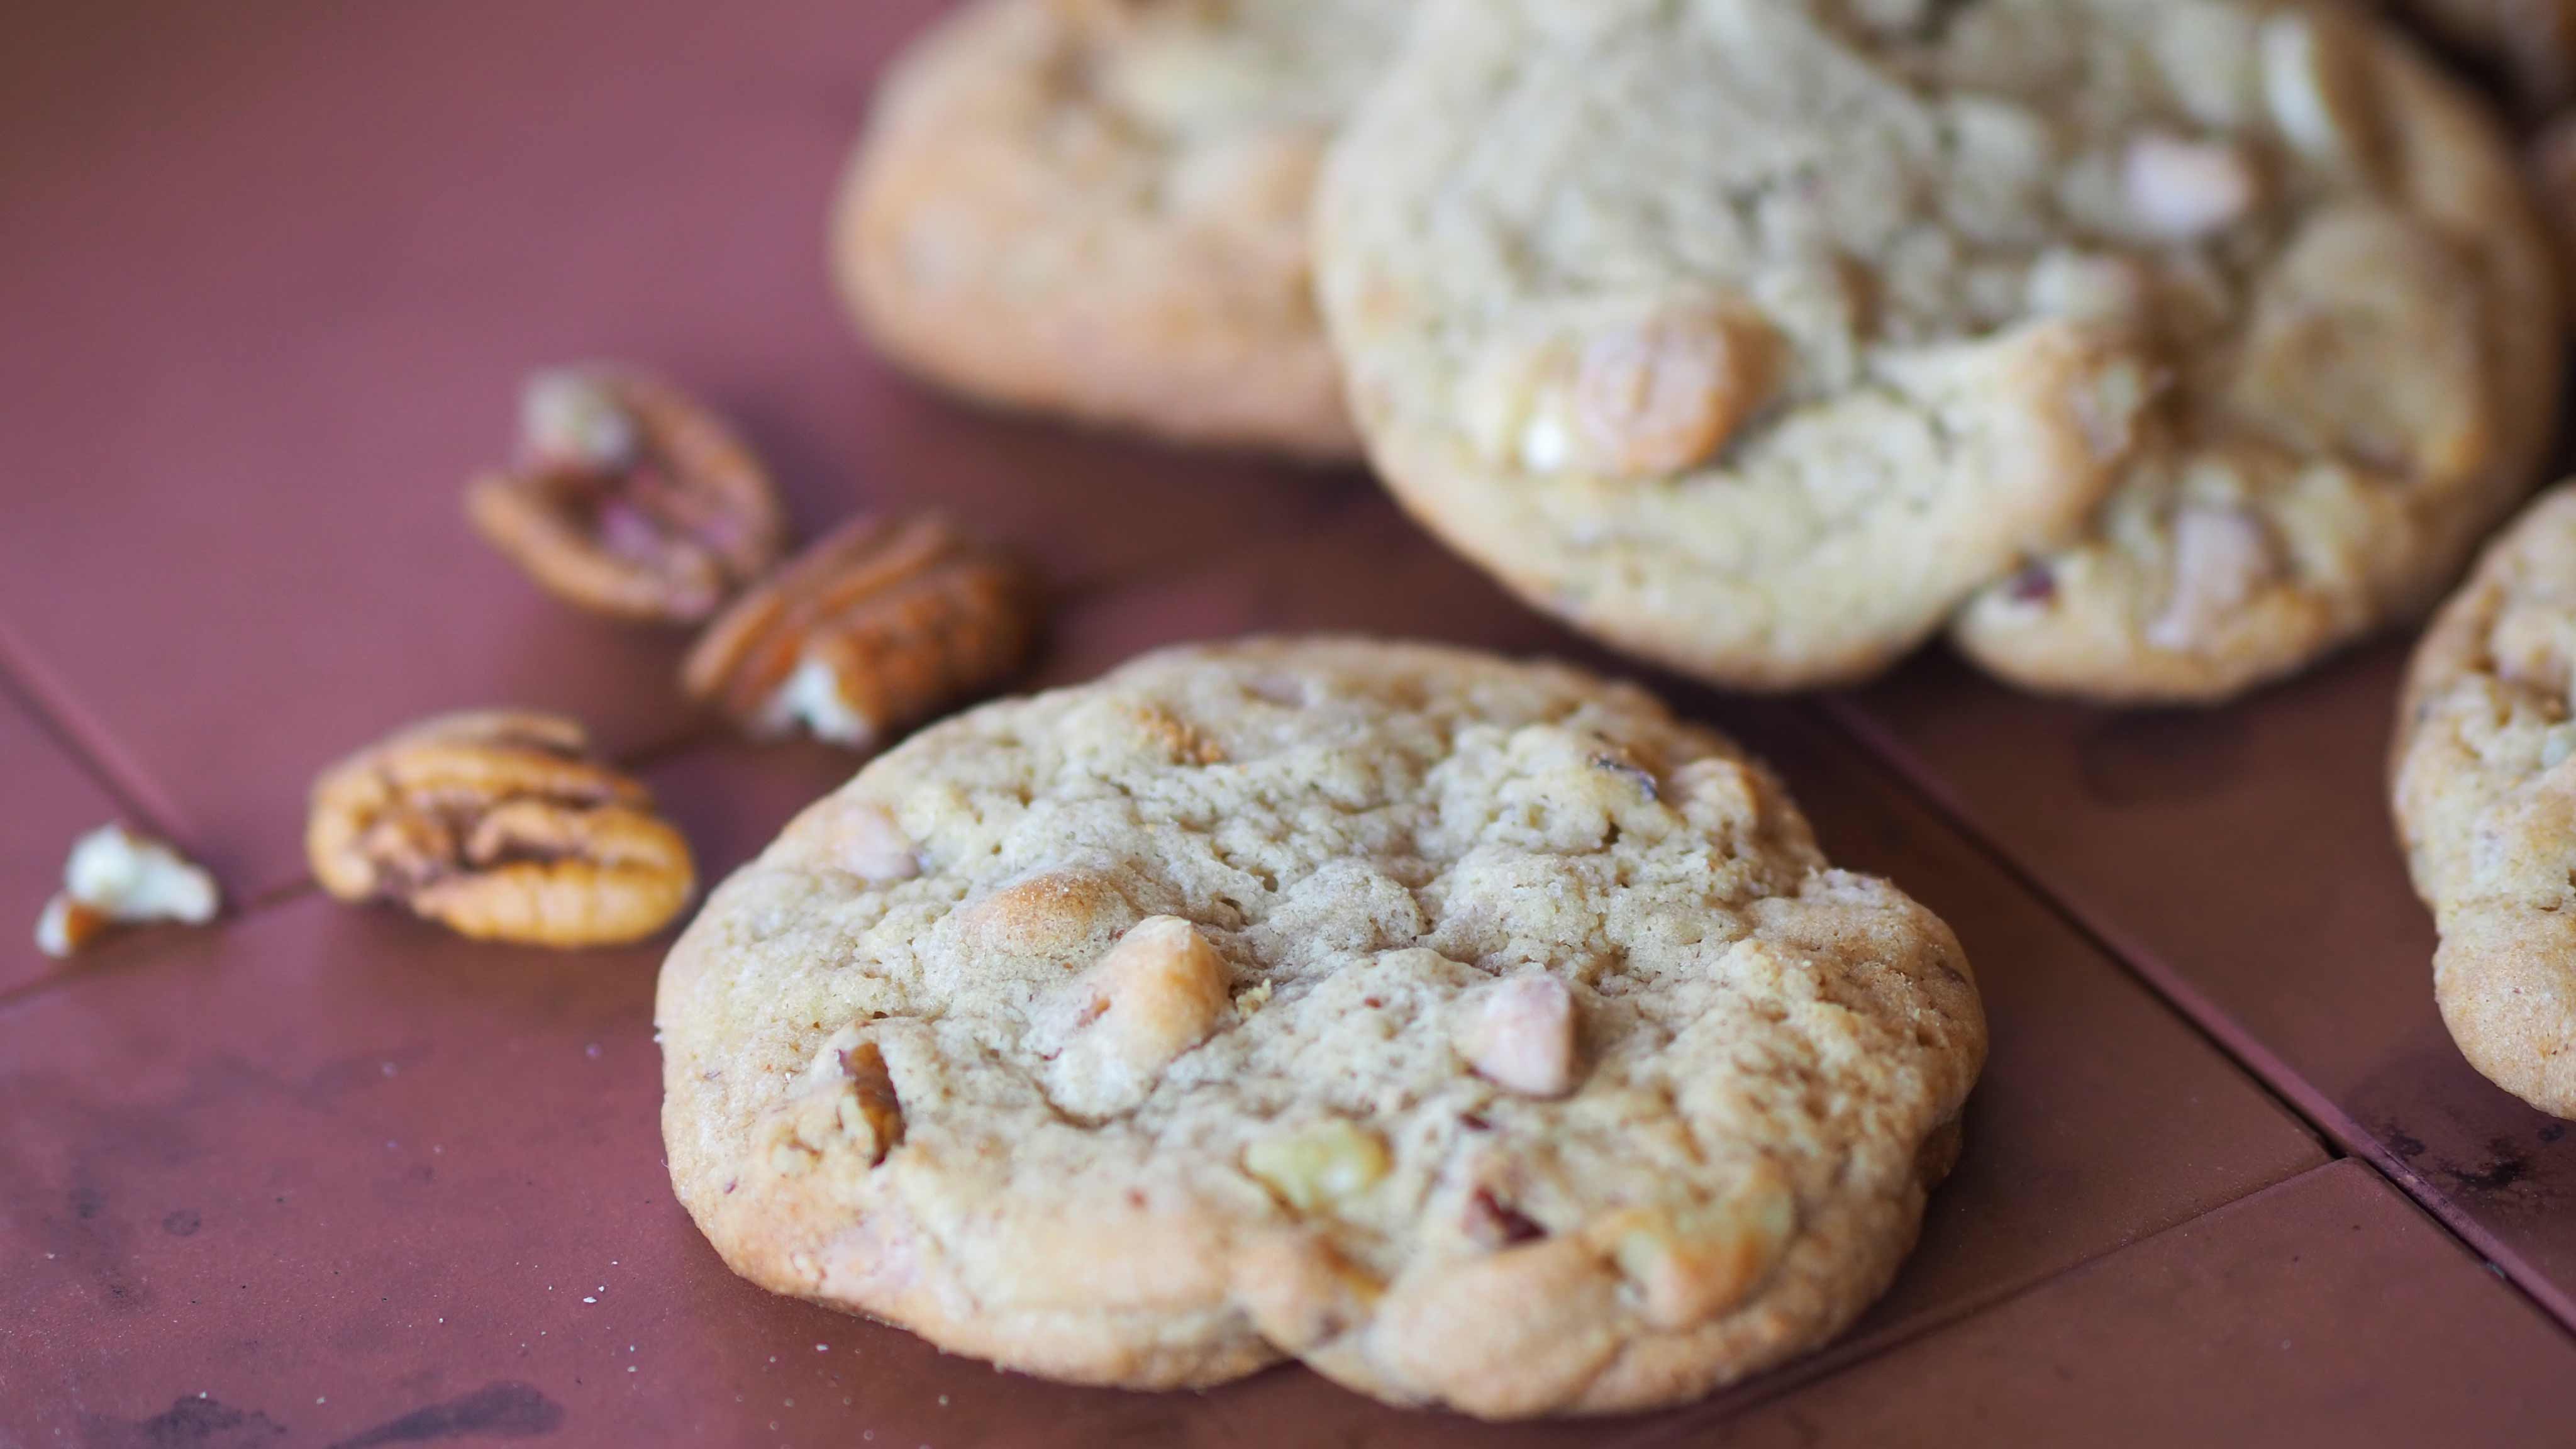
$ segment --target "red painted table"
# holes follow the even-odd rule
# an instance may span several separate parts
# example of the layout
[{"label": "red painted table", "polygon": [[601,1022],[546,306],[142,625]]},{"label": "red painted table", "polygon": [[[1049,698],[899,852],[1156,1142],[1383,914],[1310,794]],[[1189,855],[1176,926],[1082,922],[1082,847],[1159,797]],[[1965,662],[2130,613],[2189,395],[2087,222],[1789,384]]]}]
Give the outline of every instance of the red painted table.
[{"label": "red painted table", "polygon": [[573,710],[647,775],[717,873],[854,765],[818,747],[752,750],[705,730],[672,688],[681,639],[584,618],[537,594],[464,528],[458,484],[505,443],[514,383],[531,364],[603,354],[650,362],[703,392],[771,457],[807,532],[863,507],[943,504],[1042,560],[1060,599],[1041,684],[1081,679],[1150,644],[1269,628],[1423,635],[1622,667],[1522,610],[1427,542],[1359,475],[1165,451],[965,409],[891,375],[847,338],[822,283],[820,207],[883,57],[932,5],[775,0],[718,11],[660,0],[188,6],[45,0],[0,19],[0,315],[11,323],[0,361],[0,918],[31,922],[78,830],[119,814],[174,834],[220,871],[235,905],[217,929],[124,937],[66,972],[0,935],[0,1445],[323,1445],[548,1438],[567,1444],[1656,1444],[1690,1442],[2528,1442],[2560,1435],[2576,1410],[2576,1142],[2477,1079],[2449,1049],[2429,1002],[2430,931],[2388,842],[2379,774],[2400,647],[2380,646],[2223,713],[2113,715],[2014,697],[1933,656],[1855,695],[1801,703],[1734,701],[1658,678],[1681,707],[1740,732],[1787,772],[1838,857],[1894,876],[1954,923],[1980,969],[1995,1035],[1964,1158],[1897,1289],[1837,1346],[1692,1409],[1638,1420],[1499,1428],[1385,1410],[1289,1368],[1204,1395],[1146,1396],[1055,1387],[944,1357],[902,1334],[767,1296],[729,1277],[669,1197],[659,1153],[650,1000],[658,947],[569,957],[492,948],[316,897],[299,863],[303,791],[319,764],[413,715],[494,700]]}]

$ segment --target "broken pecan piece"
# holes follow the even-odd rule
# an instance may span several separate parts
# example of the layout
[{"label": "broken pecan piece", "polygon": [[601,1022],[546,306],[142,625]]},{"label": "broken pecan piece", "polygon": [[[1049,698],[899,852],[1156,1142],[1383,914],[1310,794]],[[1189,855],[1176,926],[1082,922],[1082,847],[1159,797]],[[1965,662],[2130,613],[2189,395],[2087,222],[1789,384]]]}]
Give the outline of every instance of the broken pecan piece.
[{"label": "broken pecan piece", "polygon": [[695,624],[713,615],[730,596],[772,567],[784,549],[784,518],[770,479],[759,461],[720,421],[667,383],[610,367],[540,373],[528,382],[523,395],[521,461],[510,469],[479,477],[468,487],[467,512],[476,529],[542,586],[572,603],[620,617]]},{"label": "broken pecan piece", "polygon": [[543,714],[495,711],[446,715],[412,726],[328,769],[315,783],[307,834],[307,855],[318,880],[334,896],[350,901],[394,900],[469,937],[562,947],[624,943],[650,935],[673,918],[692,892],[695,874],[686,841],[655,812],[646,787],[597,761],[578,722]]},{"label": "broken pecan piece", "polygon": [[1003,677],[1023,661],[1033,634],[1032,588],[1023,570],[932,516],[895,519],[862,516],[829,535],[737,602],[706,631],[684,665],[683,686],[692,698],[718,708],[754,737],[781,737],[802,726],[821,739],[860,749]]},{"label": "broken pecan piece", "polygon": [[48,901],[35,932],[40,948],[57,959],[72,955],[118,925],[163,921],[203,924],[213,919],[220,906],[220,892],[212,876],[166,843],[113,823],[90,832],[77,841],[66,862],[64,890]]}]

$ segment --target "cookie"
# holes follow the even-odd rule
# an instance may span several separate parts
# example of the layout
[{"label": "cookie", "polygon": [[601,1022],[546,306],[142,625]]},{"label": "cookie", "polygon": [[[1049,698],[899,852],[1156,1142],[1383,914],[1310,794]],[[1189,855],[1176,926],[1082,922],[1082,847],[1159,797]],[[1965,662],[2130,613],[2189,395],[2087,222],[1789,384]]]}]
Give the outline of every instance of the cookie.
[{"label": "cookie", "polygon": [[987,706],[928,729],[870,765],[720,888],[666,961],[658,993],[668,1158],[678,1195],[732,1268],[767,1287],[904,1326],[948,1349],[1061,1379],[1150,1389],[1215,1384],[1291,1356],[1366,1394],[1497,1418],[1637,1409],[1687,1399],[1829,1338],[1887,1286],[1958,1143],[1957,1118],[1985,1051],[1979,997],[1952,932],[1888,883],[1831,868],[1778,781],[1714,733],[1676,720],[1645,693],[1566,669],[1438,648],[1351,640],[1267,640],[1152,654],[1090,685]]},{"label": "cookie", "polygon": [[2535,111],[2563,105],[2576,97],[2576,0],[2399,0],[2394,9],[2415,20],[2448,45],[2503,72],[2520,103]]},{"label": "cookie", "polygon": [[1248,445],[1331,460],[1357,455],[1335,368],[1313,310],[1307,237],[1313,178],[1329,135],[1390,50],[1408,4],[1377,0],[974,0],[916,43],[891,72],[834,209],[831,250],[840,289],[879,348],[923,375],[987,401],[1150,431],[1178,441]]},{"label": "cookie", "polygon": [[2443,608],[2414,656],[2401,708],[2394,760],[2394,812],[2417,892],[2434,911],[2441,937],[2434,963],[2437,1002],[2451,1034],[2471,1064],[2499,1086],[2558,1117],[2576,1117],[2576,873],[2576,721],[2570,717],[2576,666],[2576,488],[2562,485],[2533,505],[2487,552],[2463,589]]},{"label": "cookie", "polygon": [[1865,678],[1946,625],[1972,660],[2027,687],[2116,700],[2215,700],[2287,671],[2429,598],[2535,475],[2558,385],[2557,304],[2547,251],[2492,119],[2388,31],[2336,9],[2191,0],[1491,0],[1431,0],[1390,73],[1344,129],[1318,193],[1319,293],[1373,460],[1410,511],[1529,600],[1624,648],[1724,685],[1785,689]]}]

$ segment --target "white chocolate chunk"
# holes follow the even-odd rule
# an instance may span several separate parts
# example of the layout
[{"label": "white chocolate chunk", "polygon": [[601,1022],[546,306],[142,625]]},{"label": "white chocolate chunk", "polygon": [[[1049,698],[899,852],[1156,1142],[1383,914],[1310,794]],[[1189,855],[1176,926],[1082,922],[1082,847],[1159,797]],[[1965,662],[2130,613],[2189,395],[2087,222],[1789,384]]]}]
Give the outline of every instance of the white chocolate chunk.
[{"label": "white chocolate chunk", "polygon": [[2194,142],[2164,133],[2149,133],[2133,138],[2124,153],[2121,176],[2123,192],[2131,217],[2144,232],[2159,238],[2178,241],[2194,240],[2218,232],[2250,213],[2258,198],[2260,180],[2251,162],[2235,146],[2222,142]]},{"label": "white chocolate chunk", "polygon": [[1050,1005],[1040,1032],[1060,1043],[1045,1070],[1049,1098],[1069,1113],[1099,1118],[1129,1110],[1146,1098],[1168,1064],[1212,1035],[1231,1000],[1223,958],[1187,920],[1160,915],[1140,922]]},{"label": "white chocolate chunk", "polygon": [[2261,521],[2235,508],[2186,505],[2174,520],[2174,573],[2165,607],[2145,631],[2148,642],[2159,649],[2182,651],[2204,645],[2279,569],[2276,551]]},{"label": "white chocolate chunk", "polygon": [[1384,1142],[1376,1133],[1336,1117],[1256,1140],[1245,1150],[1244,1168],[1296,1211],[1312,1213],[1357,1197],[1383,1179],[1392,1163]]},{"label": "white chocolate chunk", "polygon": [[2145,266],[2132,258],[2055,247],[2041,254],[2033,263],[2025,281],[2025,304],[2032,313],[2141,329],[2152,319],[2153,279]]},{"label": "white chocolate chunk", "polygon": [[1552,975],[1536,971],[1483,986],[1462,999],[1452,1039],[1454,1047],[1478,1074],[1515,1093],[1542,1098],[1561,1096],[1574,1086],[1577,1035],[1575,1003],[1565,983]]}]

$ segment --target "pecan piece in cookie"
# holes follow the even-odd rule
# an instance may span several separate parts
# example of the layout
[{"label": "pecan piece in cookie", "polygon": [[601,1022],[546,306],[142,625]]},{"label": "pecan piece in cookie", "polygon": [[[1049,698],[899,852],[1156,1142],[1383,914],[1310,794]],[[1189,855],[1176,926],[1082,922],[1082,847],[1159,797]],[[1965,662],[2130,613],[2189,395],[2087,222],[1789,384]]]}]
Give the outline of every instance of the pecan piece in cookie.
[{"label": "pecan piece in cookie", "polygon": [[467,514],[476,528],[541,586],[573,603],[615,616],[692,624],[710,618],[732,594],[768,570],[784,550],[785,524],[773,486],[759,460],[714,416],[667,384],[632,372],[595,368],[542,373],[529,380],[523,393],[521,459],[513,468],[479,477],[468,487]]},{"label": "pecan piece in cookie", "polygon": [[861,517],[825,538],[730,608],[703,636],[684,665],[683,686],[693,699],[716,706],[754,737],[779,738],[802,726],[824,740],[860,749],[1006,676],[1024,660],[1033,636],[1033,588],[1022,569],[934,517],[895,519]]},{"label": "pecan piece in cookie", "polygon": [[328,769],[315,782],[307,834],[307,855],[318,880],[334,896],[351,901],[394,900],[469,937],[560,947],[616,944],[647,937],[671,920],[692,893],[695,875],[687,842],[656,814],[646,787],[595,759],[577,722],[543,714],[495,711],[446,715],[412,726]]}]

